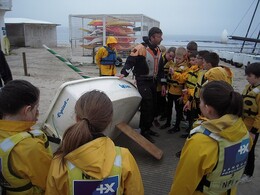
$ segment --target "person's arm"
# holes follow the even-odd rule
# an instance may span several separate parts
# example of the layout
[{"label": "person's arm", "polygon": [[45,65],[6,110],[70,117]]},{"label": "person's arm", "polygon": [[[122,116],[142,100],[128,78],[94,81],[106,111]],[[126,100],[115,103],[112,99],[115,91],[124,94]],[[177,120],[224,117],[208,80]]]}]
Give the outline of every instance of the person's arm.
[{"label": "person's arm", "polygon": [[45,194],[48,195],[63,195],[70,194],[69,190],[69,184],[67,175],[67,171],[66,166],[62,166],[60,158],[54,157],[51,163],[51,165],[48,173],[48,177],[46,183],[46,189]]},{"label": "person's arm", "polygon": [[106,49],[104,47],[100,47],[96,53],[95,58],[96,63],[100,68],[101,63],[100,63],[102,58],[106,57],[107,53],[105,56]]},{"label": "person's arm", "polygon": [[123,192],[122,194],[129,195],[144,195],[144,189],[142,180],[140,172],[137,164],[134,158],[127,148],[121,148],[122,156],[122,178],[124,187]]},{"label": "person's arm", "polygon": [[4,84],[5,84],[10,81],[13,80],[11,71],[9,66],[6,60],[4,53],[0,50],[0,75],[2,76],[0,76],[4,82]]},{"label": "person's arm", "polygon": [[33,185],[37,186],[44,190],[45,190],[46,186],[46,182],[47,176],[51,162],[52,156],[45,147],[44,142],[43,140],[36,138],[28,138],[23,140],[17,144],[12,151],[11,156],[11,164],[13,168],[13,171],[23,178],[27,178],[31,181]]},{"label": "person's arm", "polygon": [[192,195],[196,191],[197,187],[204,175],[210,173],[214,168],[217,162],[218,156],[218,143],[213,140],[209,137],[200,133],[198,133],[187,140],[182,150],[180,160],[177,167],[171,188],[170,195],[183,194],[188,195]]},{"label": "person's arm", "polygon": [[250,130],[249,129],[250,133],[257,134],[255,133],[260,133],[260,95],[259,93],[256,97],[256,103],[258,106],[258,113],[255,117],[255,119],[251,129]]},{"label": "person's arm", "polygon": [[137,56],[131,56],[131,55],[127,57],[125,64],[120,73],[122,74],[120,76],[119,74],[119,78],[127,77],[129,74],[133,69],[136,63]]},{"label": "person's arm", "polygon": [[165,64],[163,60],[163,56],[162,55],[159,61],[158,68],[158,76],[157,74],[158,81],[161,85],[162,87],[161,91],[161,95],[164,96],[166,95],[166,89],[167,81],[164,71],[164,64]]}]

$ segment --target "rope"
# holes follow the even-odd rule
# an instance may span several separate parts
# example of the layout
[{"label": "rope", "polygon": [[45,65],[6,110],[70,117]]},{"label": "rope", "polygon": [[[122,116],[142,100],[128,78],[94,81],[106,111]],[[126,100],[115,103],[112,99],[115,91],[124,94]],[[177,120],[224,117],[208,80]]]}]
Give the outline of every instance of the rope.
[{"label": "rope", "polygon": [[236,31],[238,27],[241,23],[242,21],[248,13],[250,9],[255,1],[256,0],[253,0],[253,1],[248,9],[240,21],[235,29],[232,34],[233,35],[235,31]]},{"label": "rope", "polygon": [[48,50],[48,51],[54,55],[60,60],[63,62],[69,67],[77,73],[84,78],[90,78],[90,77],[86,75],[79,69],[72,64],[67,60],[62,57],[57,53],[56,52],[45,45],[42,46]]}]

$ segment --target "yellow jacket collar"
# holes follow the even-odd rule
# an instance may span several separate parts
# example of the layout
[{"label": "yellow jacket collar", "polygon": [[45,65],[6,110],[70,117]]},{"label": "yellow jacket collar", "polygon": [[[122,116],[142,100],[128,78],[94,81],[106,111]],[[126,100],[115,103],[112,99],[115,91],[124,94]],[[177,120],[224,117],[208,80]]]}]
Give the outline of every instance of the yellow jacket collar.
[{"label": "yellow jacket collar", "polygon": [[4,120],[0,120],[0,130],[15,132],[20,132],[27,131],[31,130],[31,128],[35,123],[36,122],[28,121],[14,121]]},{"label": "yellow jacket collar", "polygon": [[[228,114],[227,114],[217,119],[209,120],[208,120],[202,123],[202,126],[208,129],[212,132],[217,134],[231,141],[237,141],[247,133],[246,127],[241,118],[234,115]],[[243,126],[245,128],[240,128]]]}]

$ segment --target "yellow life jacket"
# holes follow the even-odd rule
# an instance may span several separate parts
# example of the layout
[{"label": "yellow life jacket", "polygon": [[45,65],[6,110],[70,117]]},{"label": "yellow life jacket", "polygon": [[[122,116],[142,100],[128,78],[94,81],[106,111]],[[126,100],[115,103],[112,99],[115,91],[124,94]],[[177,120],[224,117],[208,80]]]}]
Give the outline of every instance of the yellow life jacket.
[{"label": "yellow life jacket", "polygon": [[258,106],[256,100],[257,95],[260,93],[260,85],[252,89],[251,86],[252,85],[247,85],[243,91],[242,93],[243,99],[243,116],[246,117],[250,117],[254,118],[258,113]]},{"label": "yellow life jacket", "polygon": [[214,133],[207,129],[202,126],[198,126],[191,131],[191,135],[194,135],[196,133],[201,133],[208,136],[214,140],[218,142],[218,161],[213,171],[209,174],[204,176],[197,188],[200,191],[206,194],[221,194],[230,190],[237,185],[243,174],[247,161],[249,150],[250,140],[248,131],[243,138],[235,142],[231,142]]},{"label": "yellow life jacket", "polygon": [[[1,172],[0,177],[0,182],[3,189],[8,192],[16,194],[28,194],[26,193],[33,194],[42,194],[43,190],[33,185],[29,179],[26,179],[22,178],[14,173],[11,169],[9,160],[10,158],[10,154],[13,149],[18,143],[24,139],[31,137],[42,139],[45,143],[46,149],[47,147],[49,151],[51,154],[51,152],[48,141],[46,136],[42,131],[38,130],[31,130],[33,131],[23,132],[19,133],[0,141],[0,168]],[[34,158],[29,156],[25,158]],[[33,193],[28,193],[31,191]]]},{"label": "yellow life jacket", "polygon": [[197,81],[194,94],[194,99],[197,101],[199,101],[200,97],[200,91],[205,81],[204,76],[204,75],[206,72],[206,70],[200,70],[198,73]]},{"label": "yellow life jacket", "polygon": [[185,86],[186,84],[186,87],[190,89],[194,89],[196,85],[197,82],[200,69],[198,68],[195,70],[190,71],[188,72],[188,76]]},{"label": "yellow life jacket", "polygon": [[120,190],[119,192],[120,187],[122,170],[122,160],[121,151],[120,147],[115,147],[116,151],[116,155],[112,169],[109,176],[106,178],[102,179],[98,179],[92,178],[89,176],[85,174],[78,168],[73,164],[71,162],[67,161],[67,166],[69,182],[70,193],[71,195],[75,194],[80,195],[90,195],[94,194],[96,195],[103,194],[120,195]]},{"label": "yellow life jacket", "polygon": [[[173,69],[174,72],[181,74],[185,72],[186,70],[187,72],[188,65],[187,67],[187,62],[186,61],[182,62],[183,63],[177,65],[174,63],[173,67],[172,65],[170,66],[174,68]],[[169,79],[168,80],[168,81],[170,85],[171,86],[180,87],[182,88],[184,84],[185,83],[180,83],[180,81],[179,81],[174,78],[174,74],[172,75],[171,75]]]}]

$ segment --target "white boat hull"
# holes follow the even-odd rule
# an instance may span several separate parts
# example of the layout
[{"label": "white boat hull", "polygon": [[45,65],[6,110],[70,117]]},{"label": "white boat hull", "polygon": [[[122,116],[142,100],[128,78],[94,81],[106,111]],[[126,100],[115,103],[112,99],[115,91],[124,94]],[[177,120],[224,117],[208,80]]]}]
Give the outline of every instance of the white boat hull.
[{"label": "white boat hull", "polygon": [[75,123],[75,112],[74,108],[76,102],[81,95],[88,91],[95,90],[93,89],[102,91],[108,95],[112,102],[114,111],[113,117],[112,124],[108,126],[104,133],[106,135],[114,139],[120,134],[120,131],[115,130],[115,125],[116,125],[122,122],[128,123],[132,119],[139,107],[141,97],[138,91],[135,86],[131,83],[125,80],[119,80],[118,77],[95,77],[97,78],[84,79],[68,82],[63,84],[59,89],[46,115],[42,129],[48,132],[52,137],[61,138],[65,130],[69,127]]}]

